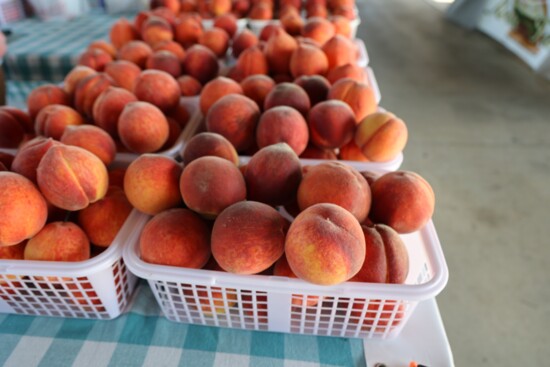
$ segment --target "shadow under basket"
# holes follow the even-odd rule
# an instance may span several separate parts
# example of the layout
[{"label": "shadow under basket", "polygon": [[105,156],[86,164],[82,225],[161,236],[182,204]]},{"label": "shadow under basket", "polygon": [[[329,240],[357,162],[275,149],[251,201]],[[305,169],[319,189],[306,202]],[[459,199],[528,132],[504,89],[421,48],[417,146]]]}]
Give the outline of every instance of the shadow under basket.
[{"label": "shadow under basket", "polygon": [[136,284],[137,279],[127,268],[122,257],[122,248],[128,235],[128,231],[132,230],[131,224],[127,220],[114,240],[113,244],[100,254],[88,260],[79,262],[65,262],[14,260],[0,260],[0,313],[12,313],[26,315],[63,317],[68,318],[101,319],[114,319],[122,313],[128,305]]},{"label": "shadow under basket", "polygon": [[448,270],[435,229],[431,221],[420,231],[402,236],[410,255],[410,269],[406,284],[381,284],[348,282],[333,286],[320,286],[287,277],[264,275],[239,275],[216,271],[182,268],[150,264],[140,260],[139,239],[142,230],[150,217],[134,210],[128,220],[134,223],[134,231],[125,248],[123,257],[130,270],[139,277],[146,279],[165,317],[176,322],[232,328],[330,336],[386,339],[396,337],[405,325],[419,301],[435,297],[447,284]]}]

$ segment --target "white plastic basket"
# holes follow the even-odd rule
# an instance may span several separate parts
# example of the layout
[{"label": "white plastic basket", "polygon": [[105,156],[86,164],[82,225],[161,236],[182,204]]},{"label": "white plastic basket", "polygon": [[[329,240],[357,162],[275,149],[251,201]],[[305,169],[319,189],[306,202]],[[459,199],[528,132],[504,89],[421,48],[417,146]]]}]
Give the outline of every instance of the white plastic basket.
[{"label": "white plastic basket", "polygon": [[381,100],[381,94],[378,83],[373,70],[370,66],[368,66],[364,69],[366,69],[368,81],[368,84],[373,88],[375,95],[376,102],[379,104]]},{"label": "white plastic basket", "polygon": [[[348,282],[334,286],[318,286],[300,280],[277,276],[255,275],[239,275],[216,271],[182,268],[150,264],[140,260],[139,241],[141,231],[150,217],[134,210],[129,220],[134,223],[134,229],[122,256],[130,270],[139,277],[146,279],[164,315],[171,321],[233,328],[331,336],[385,339],[396,337],[405,325],[419,301],[434,297],[445,287],[448,277],[448,270],[435,229],[431,221],[420,231],[402,236],[410,256],[410,272],[404,285]],[[314,299],[321,300],[316,304],[307,304]]]},{"label": "white plastic basket", "polygon": [[[238,18],[237,21],[237,30],[236,32],[237,34],[246,28],[248,22],[248,18]],[[214,19],[202,19],[201,22],[204,29],[210,29],[214,27]]]},{"label": "white plastic basket", "polygon": [[353,37],[353,42],[356,46],[358,50],[358,56],[357,65],[363,68],[367,67],[370,61],[366,46],[363,40],[358,38]]}]

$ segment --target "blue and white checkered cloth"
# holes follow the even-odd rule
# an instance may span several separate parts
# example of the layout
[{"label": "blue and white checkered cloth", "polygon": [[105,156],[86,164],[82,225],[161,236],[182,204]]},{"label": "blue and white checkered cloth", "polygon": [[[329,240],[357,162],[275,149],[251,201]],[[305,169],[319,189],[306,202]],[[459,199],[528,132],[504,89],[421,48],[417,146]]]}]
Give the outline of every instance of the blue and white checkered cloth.
[{"label": "blue and white checkered cloth", "polygon": [[228,367],[280,367],[351,366],[366,367],[362,340],[332,337],[319,337],[256,331],[250,331],[175,323],[163,318],[148,285],[144,281],[138,288],[136,297],[129,311],[114,320],[90,320],[24,316],[0,313],[0,365],[5,367],[62,366],[92,367],[113,366],[153,366]]}]

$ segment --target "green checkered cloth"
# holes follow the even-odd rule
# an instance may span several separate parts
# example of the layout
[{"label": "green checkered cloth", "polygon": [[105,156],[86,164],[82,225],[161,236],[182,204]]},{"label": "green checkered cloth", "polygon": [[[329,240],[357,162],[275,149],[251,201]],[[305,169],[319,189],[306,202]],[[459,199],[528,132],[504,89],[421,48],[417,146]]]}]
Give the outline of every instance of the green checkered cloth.
[{"label": "green checkered cloth", "polygon": [[0,366],[9,367],[57,366],[99,367],[106,366],[161,366],[220,367],[280,367],[349,366],[366,367],[362,339],[320,337],[259,331],[250,331],[175,323],[163,318],[147,283],[141,282],[130,310],[113,321],[24,316],[9,314],[0,314]]},{"label": "green checkered cloth", "polygon": [[109,15],[96,10],[86,15],[65,21],[58,20],[42,21],[33,18],[20,21],[10,25],[12,33],[8,38],[8,48],[3,65],[7,80],[34,81],[46,80],[59,82],[63,80],[65,75],[75,66],[80,55],[93,40],[107,39],[112,23],[122,16],[132,20],[134,15],[130,14]]}]

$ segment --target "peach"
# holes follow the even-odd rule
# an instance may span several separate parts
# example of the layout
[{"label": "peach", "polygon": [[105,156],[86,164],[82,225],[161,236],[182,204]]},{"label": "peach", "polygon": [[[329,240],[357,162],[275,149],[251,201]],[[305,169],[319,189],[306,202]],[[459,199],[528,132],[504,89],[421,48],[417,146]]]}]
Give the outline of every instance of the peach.
[{"label": "peach", "polygon": [[144,69],[146,65],[146,61],[149,56],[153,53],[151,46],[142,41],[136,40],[129,42],[120,48],[118,52],[118,60],[123,60],[131,62],[135,64],[142,69]]},{"label": "peach", "polygon": [[283,142],[287,143],[298,156],[306,149],[309,138],[308,125],[306,121],[299,111],[291,107],[283,106],[277,106],[266,111],[261,115],[256,132],[256,140],[259,148],[278,143]]},{"label": "peach", "polygon": [[114,82],[114,84],[131,92],[133,92],[135,82],[142,70],[135,64],[129,61],[122,60],[118,60],[110,63],[105,66],[104,72],[111,77]]},{"label": "peach", "polygon": [[333,149],[338,148],[346,144],[353,139],[356,125],[355,120],[355,116],[352,109],[344,102],[337,100],[328,100],[318,104],[311,109],[308,116],[308,123],[311,142],[321,148],[328,149]]},{"label": "peach", "polygon": [[315,105],[326,100],[331,85],[326,78],[320,75],[302,75],[294,80],[294,83],[298,85],[304,89],[308,95],[312,106],[316,106]]},{"label": "peach", "polygon": [[166,20],[161,17],[155,16],[150,16],[143,24],[140,30],[143,41],[150,45],[152,47],[161,42],[173,40],[174,36],[171,24]]},{"label": "peach", "polygon": [[116,145],[112,137],[104,130],[99,127],[92,125],[81,125],[79,126],[68,126],[64,131],[60,139],[60,142],[67,145],[76,146],[83,148],[97,156],[106,166],[114,161],[116,154]]},{"label": "peach", "polygon": [[275,83],[273,79],[266,75],[256,74],[243,79],[240,83],[243,91],[244,95],[250,98],[256,102],[260,109],[263,109],[265,99],[268,93],[275,87]]},{"label": "peach", "polygon": [[336,160],[337,156],[334,150],[320,148],[312,144],[308,144],[308,145],[304,151],[300,156],[300,158],[311,159],[332,160]]},{"label": "peach", "polygon": [[240,84],[231,79],[224,77],[220,76],[205,84],[201,91],[199,103],[201,111],[204,115],[206,115],[211,106],[221,98],[226,95],[231,94],[243,94],[243,90]]},{"label": "peach", "polygon": [[267,42],[269,38],[279,30],[284,30],[280,24],[274,23],[269,23],[263,27],[259,35],[259,40],[262,41]]},{"label": "peach", "polygon": [[173,77],[176,78],[180,76],[182,72],[181,62],[175,54],[169,51],[154,51],[148,58],[146,62],[146,68],[151,69],[163,71],[169,74]]},{"label": "peach", "polygon": [[71,102],[69,95],[60,87],[53,84],[45,84],[34,89],[30,92],[27,98],[27,105],[30,117],[34,121],[41,109],[48,105],[55,104],[70,106]]},{"label": "peach", "polygon": [[106,167],[96,155],[82,148],[60,144],[52,147],[46,151],[37,168],[37,180],[38,186],[46,199],[52,204],[59,208],[72,211],[83,209],[91,203],[98,201],[105,196],[108,186],[108,176]]},{"label": "peach", "polygon": [[301,34],[305,22],[299,14],[294,14],[290,13],[290,14],[281,15],[280,20],[282,25],[286,32],[293,36],[297,36]]},{"label": "peach", "polygon": [[179,13],[181,9],[181,5],[180,0],[153,0],[151,4],[151,9],[155,9],[152,11],[158,10],[158,8],[163,8],[168,10],[172,13],[174,14],[178,14]]},{"label": "peach", "polygon": [[381,112],[368,115],[362,120],[357,127],[354,138],[355,142],[365,157],[374,162],[383,162],[392,160],[403,150],[406,144],[408,136],[407,128],[405,123],[394,115],[387,112]]},{"label": "peach", "polygon": [[139,242],[141,259],[146,262],[155,264],[200,269],[206,264],[211,254],[210,247],[210,232],[204,220],[188,209],[175,208],[163,211],[151,218],[144,227],[141,233]]},{"label": "peach", "polygon": [[266,57],[263,53],[258,46],[253,46],[241,52],[237,60],[236,67],[239,71],[241,76],[243,79],[249,76],[257,74],[263,74],[267,75],[269,71],[269,68]]},{"label": "peach", "polygon": [[292,54],[290,61],[290,70],[293,77],[296,78],[303,75],[325,75],[328,70],[328,59],[320,47],[311,44],[301,43],[298,47]]},{"label": "peach", "polygon": [[136,29],[138,34],[138,38],[136,39],[140,39],[140,35],[143,25],[148,18],[152,16],[152,12],[150,11],[139,11],[136,15],[134,19],[133,25],[135,29]]},{"label": "peach", "polygon": [[182,130],[181,126],[174,118],[170,117],[167,116],[167,120],[169,127],[169,132],[168,137],[165,143],[160,149],[160,151],[168,150],[174,146],[178,140],[182,132]]},{"label": "peach", "polygon": [[197,9],[197,0],[181,0],[181,4],[180,2],[181,7],[180,9],[181,13],[185,14],[186,13],[191,13],[196,11]]},{"label": "peach", "polygon": [[242,18],[245,17],[248,12],[250,8],[250,1],[248,0],[233,0],[232,8],[232,12],[237,15],[238,18]]},{"label": "peach", "polygon": [[[0,259],[13,260],[24,260],[24,250],[27,241],[26,240],[17,244],[8,246],[0,246]],[[4,285],[0,279],[0,286]]]},{"label": "peach", "polygon": [[256,274],[268,269],[283,254],[285,237],[288,226],[288,222],[273,208],[265,204],[252,201],[241,201],[228,207],[217,217],[213,227],[211,241],[212,254],[220,266],[228,272],[239,274]]},{"label": "peach", "polygon": [[172,158],[156,154],[143,154],[134,160],[127,168],[124,178],[124,190],[129,201],[135,208],[149,215],[155,215],[165,210],[177,207],[182,204],[182,200],[179,188],[179,181],[182,171],[181,165]]},{"label": "peach", "polygon": [[233,14],[228,12],[223,14],[217,15],[215,19],[213,25],[214,27],[223,29],[228,35],[231,39],[237,31],[238,27],[237,22],[237,17]]},{"label": "peach", "polygon": [[204,156],[194,160],[185,166],[180,181],[180,191],[184,202],[188,208],[200,214],[204,217],[210,219],[216,218],[224,209],[235,203],[246,199],[246,185],[243,176],[235,164],[225,159],[215,156]]},{"label": "peach", "polygon": [[316,41],[320,45],[322,45],[334,36],[335,32],[334,26],[331,22],[326,19],[319,17],[309,17],[306,21],[302,30],[301,35],[304,37],[310,38]]},{"label": "peach", "polygon": [[292,200],[296,194],[302,178],[302,173],[301,164],[298,157],[288,144],[284,143],[279,143],[262,148],[253,155],[247,165],[245,173],[245,178],[247,186],[248,199],[262,202],[271,205],[282,205]]},{"label": "peach", "polygon": [[33,236],[40,231],[46,222],[47,218],[47,203],[43,196],[32,182],[20,174],[13,172],[0,172],[0,201],[0,206],[2,209],[0,212],[0,247],[15,245]]},{"label": "peach", "polygon": [[351,38],[352,36],[352,30],[350,21],[351,20],[346,17],[342,15],[333,15],[329,18],[330,22],[333,24],[335,30],[335,34],[345,36],[343,37]]},{"label": "peach", "polygon": [[375,96],[374,90],[368,85],[348,78],[344,78],[334,83],[329,91],[328,99],[337,99],[346,102],[351,107],[355,114],[356,122],[359,123],[366,116],[377,111],[378,108]]},{"label": "peach", "polygon": [[0,111],[4,112],[10,115],[14,119],[16,120],[19,125],[23,128],[25,134],[29,135],[33,135],[34,131],[34,125],[33,121],[30,116],[27,112],[15,107],[7,106],[0,106]]},{"label": "peach", "polygon": [[365,239],[360,224],[352,214],[340,206],[329,203],[319,203],[306,209],[297,216],[290,226],[285,243],[285,252],[290,267],[297,277],[312,283],[322,285],[335,285],[349,280],[360,270],[365,258]]},{"label": "peach", "polygon": [[123,18],[119,18],[111,27],[109,34],[110,39],[112,43],[116,49],[120,49],[126,44],[130,42],[139,38],[138,32],[137,32],[132,23],[130,23],[127,19]]},{"label": "peach", "polygon": [[274,34],[269,39],[266,44],[265,53],[270,72],[274,74],[289,74],[290,70],[290,61],[292,54],[298,47],[298,43],[294,38],[281,28],[274,31]]},{"label": "peach", "polygon": [[61,144],[59,142],[52,139],[53,138],[37,137],[32,139],[21,146],[17,152],[11,165],[11,170],[24,176],[35,184],[37,183],[36,178],[36,170],[43,156],[50,147]]},{"label": "peach", "polygon": [[421,229],[432,217],[434,210],[435,198],[433,190],[429,183],[421,176],[415,172],[405,171],[396,171],[387,173],[378,178],[371,186],[372,194],[372,207],[369,215],[371,220],[375,223],[380,223],[388,225],[401,234],[410,233]]},{"label": "peach", "polygon": [[329,64],[329,71],[337,67],[348,64],[355,64],[357,60],[357,51],[356,46],[352,43],[350,39],[345,37],[341,35],[335,35],[324,44],[321,49],[326,53]]},{"label": "peach", "polygon": [[187,51],[183,66],[184,72],[198,80],[202,84],[206,83],[217,76],[219,69],[218,61],[216,55],[207,47],[197,44],[190,47]]},{"label": "peach", "polygon": [[104,130],[114,138],[118,137],[117,125],[119,117],[126,104],[137,101],[136,96],[125,89],[114,87],[108,87],[95,100],[92,111],[93,119],[95,124]]},{"label": "peach", "polygon": [[109,168],[108,173],[109,181],[109,185],[108,194],[114,188],[118,188],[123,189],[124,185],[124,179],[126,171],[126,167],[117,167],[115,168]]},{"label": "peach", "polygon": [[328,81],[332,84],[336,83],[339,79],[349,78],[362,83],[368,83],[368,77],[365,69],[353,63],[348,63],[337,67],[332,69],[327,73],[327,77]]},{"label": "peach", "polygon": [[204,31],[199,38],[198,43],[208,48],[213,51],[215,55],[219,58],[223,58],[226,54],[229,47],[229,36],[225,30],[217,27],[212,28]]},{"label": "peach", "polygon": [[216,156],[228,160],[237,166],[239,162],[238,154],[233,145],[226,138],[219,134],[208,132],[202,132],[191,138],[182,148],[180,152],[180,155],[185,166],[186,165],[198,158],[205,156]]},{"label": "peach", "polygon": [[297,197],[299,206],[302,211],[318,203],[330,203],[338,205],[347,210],[361,223],[367,218],[371,204],[371,191],[367,182],[363,176],[354,168],[339,162],[325,162],[308,168],[298,188]]},{"label": "peach", "polygon": [[201,83],[195,78],[188,75],[183,75],[176,79],[180,88],[181,95],[186,97],[199,95],[202,89]]},{"label": "peach", "polygon": [[181,65],[183,63],[185,56],[185,51],[183,47],[178,43],[174,41],[164,41],[158,43],[153,47],[153,51],[155,52],[160,51],[168,51],[174,54],[178,59]]},{"label": "peach", "polygon": [[[285,276],[291,278],[298,278],[294,273],[290,267],[287,260],[284,254],[275,264],[273,271],[273,275],[278,276]],[[317,305],[320,299],[319,296],[308,295],[292,294],[292,305],[299,306],[313,306]]]},{"label": "peach", "polygon": [[245,29],[240,32],[234,36],[232,44],[232,51],[234,58],[238,58],[241,52],[249,48],[258,44],[259,40],[257,36],[251,31],[247,29]]},{"label": "peach", "polygon": [[180,99],[178,106],[171,110],[166,115],[168,119],[171,119],[177,123],[181,129],[184,129],[189,121],[191,116],[191,110],[186,100]]},{"label": "peach", "polygon": [[74,106],[77,111],[85,117],[91,119],[93,116],[93,106],[98,96],[105,90],[111,86],[115,86],[116,82],[106,73],[97,73],[84,78],[76,86],[74,97]]},{"label": "peach", "polygon": [[147,102],[136,101],[128,103],[123,109],[118,121],[118,134],[123,145],[131,151],[137,153],[149,153],[157,151],[163,146],[168,138],[169,132],[169,126],[166,117],[159,108]]},{"label": "peach", "polygon": [[85,51],[80,55],[77,64],[80,65],[87,66],[97,71],[103,71],[107,63],[113,61],[113,57],[106,52],[98,48],[93,48]]},{"label": "peach", "polygon": [[174,12],[170,9],[166,7],[159,7],[154,9],[150,12],[152,16],[161,18],[168,22],[168,24],[172,27],[174,27],[176,23],[177,16],[178,12]]},{"label": "peach", "polygon": [[15,157],[16,156],[10,153],[0,151],[0,163],[2,163],[6,169],[4,170],[11,170],[12,163]]},{"label": "peach", "polygon": [[327,18],[328,14],[328,10],[325,5],[321,4],[312,4],[308,6],[307,5],[306,10],[307,18],[317,17],[320,18]]},{"label": "peach", "polygon": [[135,82],[134,93],[138,100],[150,103],[154,105],[163,111],[167,111],[177,106],[179,103],[181,92],[178,84],[174,77],[164,71],[156,70],[145,70],[140,75]]},{"label": "peach", "polygon": [[191,47],[198,42],[200,36],[203,32],[203,28],[200,20],[195,19],[191,17],[187,17],[183,18],[179,18],[176,22],[174,33],[174,39],[186,49]]},{"label": "peach", "polygon": [[273,7],[270,5],[264,2],[260,2],[255,4],[251,7],[251,8],[248,14],[248,18],[254,20],[271,20],[273,17]]},{"label": "peach", "polygon": [[254,101],[242,95],[236,94],[230,94],[223,97],[211,106],[206,117],[206,123],[207,131],[220,134],[230,141],[237,151],[245,150],[253,145],[256,126],[260,116],[260,110]]},{"label": "peach", "polygon": [[303,88],[293,83],[284,82],[276,85],[269,93],[266,97],[264,103],[264,110],[268,110],[271,108],[278,106],[287,106],[292,107],[299,111],[303,116],[307,116],[309,110],[311,106],[309,98]]},{"label": "peach", "polygon": [[368,158],[364,156],[358,146],[356,145],[353,139],[340,148],[338,156],[340,160],[358,161],[363,162],[371,162]]},{"label": "peach", "polygon": [[73,262],[86,260],[90,258],[90,245],[88,237],[80,227],[74,223],[70,222],[53,222],[46,224],[42,230],[27,242],[24,253],[24,260],[53,261],[66,261]]},{"label": "peach", "polygon": [[65,76],[63,84],[63,89],[68,95],[72,96],[77,85],[79,81],[88,76],[97,73],[97,71],[87,66],[81,65],[77,65]]},{"label": "peach", "polygon": [[297,10],[301,9],[302,5],[302,1],[300,0],[280,0],[279,2],[279,6],[282,8],[291,7]]},{"label": "peach", "polygon": [[9,171],[9,170],[4,163],[0,161],[0,171]]},{"label": "peach", "polygon": [[52,104],[54,105],[49,105],[43,108],[37,116],[35,120],[35,130],[37,135],[41,135],[46,137],[50,137],[59,141],[64,132],[66,127],[71,126],[81,125],[85,123],[84,119],[77,111],[70,107],[62,105]]},{"label": "peach", "polygon": [[25,136],[25,132],[24,128],[12,115],[7,112],[0,110],[0,147],[7,148],[17,148],[21,142],[23,142]]},{"label": "peach", "polygon": [[98,49],[103,51],[110,55],[112,59],[115,59],[117,55],[117,50],[112,43],[110,43],[104,40],[98,40],[91,42],[88,46],[87,50]]},{"label": "peach", "polygon": [[92,244],[102,247],[107,247],[111,245],[115,237],[131,212],[132,206],[127,199],[122,189],[111,190],[111,189],[104,198],[90,205],[86,208],[78,212],[78,223],[87,235]]},{"label": "peach", "polygon": [[332,14],[336,16],[340,16],[344,17],[349,20],[354,20],[357,16],[354,5],[340,5],[335,7],[334,7],[332,11]]}]

